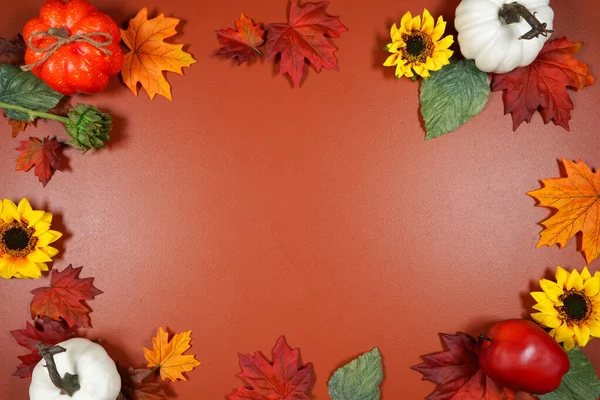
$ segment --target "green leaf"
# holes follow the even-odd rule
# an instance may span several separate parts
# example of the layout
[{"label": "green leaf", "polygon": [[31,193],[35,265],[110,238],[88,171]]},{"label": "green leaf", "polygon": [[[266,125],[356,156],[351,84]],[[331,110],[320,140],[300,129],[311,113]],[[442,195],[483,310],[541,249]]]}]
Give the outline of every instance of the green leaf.
[{"label": "green leaf", "polygon": [[545,395],[537,395],[542,400],[597,400],[600,396],[600,381],[597,376],[592,364],[580,348],[577,347],[568,352],[569,358],[571,365],[570,369],[563,378],[561,386],[555,391]]},{"label": "green leaf", "polygon": [[379,387],[383,378],[383,374],[381,356],[376,346],[373,350],[360,356],[336,371],[329,381],[328,387],[330,397],[334,400],[378,400],[380,397],[380,391]]},{"label": "green leaf", "polygon": [[479,70],[471,60],[455,61],[432,74],[430,78],[423,80],[420,93],[421,113],[425,121],[426,135],[426,140],[441,136],[458,128],[480,112],[487,102],[490,92],[490,83],[488,74]]},{"label": "green leaf", "polygon": [[[34,111],[45,112],[56,106],[63,96],[49,88],[46,84],[30,72],[22,71],[19,67],[14,65],[5,64],[0,66],[0,102],[6,103],[26,108]],[[9,109],[4,109],[6,116],[12,119],[17,120],[31,121],[36,118],[26,112]]]}]

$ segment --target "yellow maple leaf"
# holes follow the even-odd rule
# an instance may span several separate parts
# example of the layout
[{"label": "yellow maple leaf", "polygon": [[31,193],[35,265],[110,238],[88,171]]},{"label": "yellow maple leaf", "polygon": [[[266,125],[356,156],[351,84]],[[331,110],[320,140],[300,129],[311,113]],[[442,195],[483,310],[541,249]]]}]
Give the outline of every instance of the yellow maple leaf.
[{"label": "yellow maple leaf", "polygon": [[136,95],[138,94],[137,83],[139,82],[152,100],[158,94],[172,100],[170,86],[162,71],[174,72],[182,75],[182,67],[188,67],[197,61],[189,54],[182,50],[183,45],[165,43],[163,40],[176,34],[176,26],[181,20],[174,18],[165,18],[163,13],[151,20],[147,20],[147,7],[138,12],[135,18],[131,19],[127,30],[121,30],[121,35],[124,42],[131,51],[125,54],[123,67],[121,71],[123,80],[129,89]]},{"label": "yellow maple leaf", "polygon": [[598,172],[594,173],[582,160],[577,163],[562,159],[567,174],[567,178],[561,178],[542,180],[543,188],[526,193],[539,201],[538,205],[557,209],[556,213],[542,223],[545,229],[541,232],[537,248],[546,245],[551,246],[555,244],[562,248],[566,245],[569,240],[579,232],[582,232],[582,248],[588,265],[600,255],[600,176]]},{"label": "yellow maple leaf", "polygon": [[191,335],[192,331],[175,334],[169,342],[167,333],[160,327],[157,336],[152,339],[153,345],[153,350],[143,348],[144,356],[148,362],[147,366],[156,369],[160,369],[160,374],[162,379],[169,379],[174,382],[177,379],[186,380],[182,373],[190,371],[201,364],[193,355],[183,355],[190,347]]}]

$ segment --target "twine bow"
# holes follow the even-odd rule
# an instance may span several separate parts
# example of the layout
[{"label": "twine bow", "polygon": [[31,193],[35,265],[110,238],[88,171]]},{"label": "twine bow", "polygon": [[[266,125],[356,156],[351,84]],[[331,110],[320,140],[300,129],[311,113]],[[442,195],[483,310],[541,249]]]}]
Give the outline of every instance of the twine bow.
[{"label": "twine bow", "polygon": [[[108,49],[106,47],[112,44],[112,36],[105,32],[93,32],[82,34],[76,34],[69,37],[67,29],[61,28],[50,28],[48,32],[40,31],[36,32],[30,36],[28,43],[28,47],[32,50],[38,53],[45,53],[45,55],[39,60],[31,64],[21,66],[22,71],[29,71],[44,63],[61,47],[70,43],[79,42],[87,43],[95,47],[109,57],[113,53]],[[34,45],[33,40],[37,37],[50,37],[56,39],[56,41],[50,45],[44,48],[40,48]],[[107,40],[103,42],[93,39],[92,36],[100,36],[106,38]]]}]

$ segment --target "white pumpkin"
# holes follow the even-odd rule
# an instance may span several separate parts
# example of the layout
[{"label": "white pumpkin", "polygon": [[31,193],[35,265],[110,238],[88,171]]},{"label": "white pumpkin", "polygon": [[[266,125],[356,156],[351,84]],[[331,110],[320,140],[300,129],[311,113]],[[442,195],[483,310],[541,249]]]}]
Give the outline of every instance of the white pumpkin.
[{"label": "white pumpkin", "polygon": [[84,338],[73,338],[56,345],[62,347],[67,351],[53,355],[57,370],[61,378],[67,373],[77,374],[80,387],[70,398],[67,394],[61,394],[61,389],[57,388],[50,379],[46,360],[42,359],[33,370],[32,379],[29,390],[30,400],[116,400],[119,395],[121,387],[121,380],[114,361],[109,356],[102,346]]},{"label": "white pumpkin", "polygon": [[[458,41],[461,52],[465,58],[475,60],[476,66],[481,70],[486,72],[505,73],[517,68],[531,64],[535,60],[551,33],[546,32],[530,39],[520,38],[532,30],[532,27],[525,18],[520,18],[519,22],[507,23],[500,18],[500,10],[516,0],[462,0],[456,10],[455,27],[458,32]],[[549,0],[517,0],[517,3],[525,7],[541,24],[545,24],[546,31],[552,30],[554,13],[549,6]],[[534,32],[528,36],[536,36]]]}]

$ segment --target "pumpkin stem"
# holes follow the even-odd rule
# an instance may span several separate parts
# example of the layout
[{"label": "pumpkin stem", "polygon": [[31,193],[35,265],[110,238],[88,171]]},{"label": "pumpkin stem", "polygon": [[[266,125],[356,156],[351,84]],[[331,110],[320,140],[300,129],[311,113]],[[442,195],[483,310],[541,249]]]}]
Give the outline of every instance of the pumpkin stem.
[{"label": "pumpkin stem", "polygon": [[482,334],[479,336],[479,340],[480,342],[484,340],[492,342],[491,341],[493,340],[487,336],[488,335]]},{"label": "pumpkin stem", "polygon": [[49,346],[41,342],[36,344],[39,350],[40,357],[41,355],[46,363],[50,379],[57,388],[61,390],[61,394],[66,394],[71,397],[72,397],[74,393],[81,389],[78,380],[78,375],[74,374],[66,373],[64,377],[61,377],[57,369],[54,359],[54,355],[64,352],[66,352],[66,349],[60,346]]},{"label": "pumpkin stem", "polygon": [[499,17],[502,22],[506,24],[511,24],[520,22],[522,17],[530,26],[532,29],[518,38],[530,40],[536,38],[541,35],[547,37],[549,34],[554,32],[554,30],[546,29],[547,24],[541,22],[535,17],[535,13],[533,13],[526,7],[516,2],[511,2],[513,3],[504,4],[499,11]]}]

